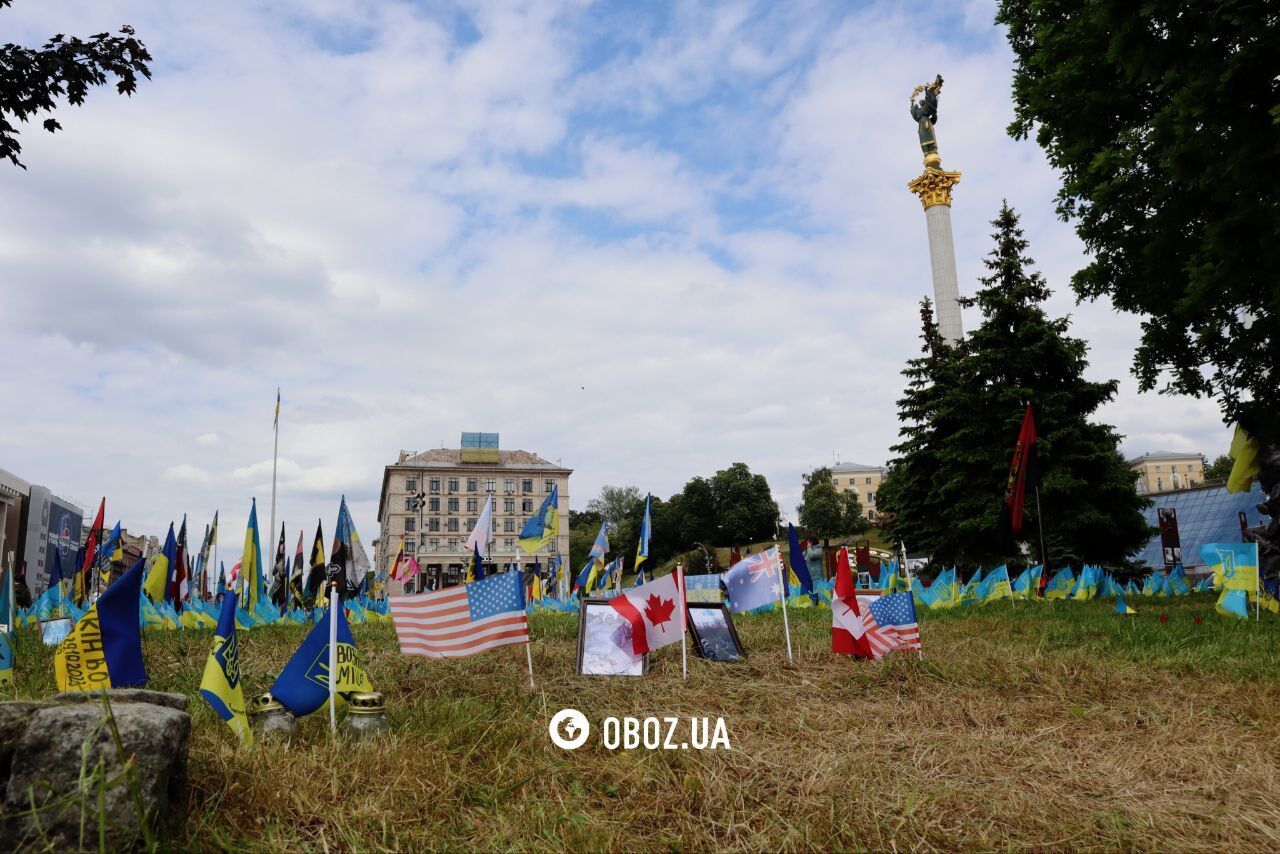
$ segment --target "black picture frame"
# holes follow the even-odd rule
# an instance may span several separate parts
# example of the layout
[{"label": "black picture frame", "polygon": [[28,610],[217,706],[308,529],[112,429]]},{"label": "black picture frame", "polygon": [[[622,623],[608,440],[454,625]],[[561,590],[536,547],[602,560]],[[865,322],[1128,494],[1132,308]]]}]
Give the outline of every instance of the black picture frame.
[{"label": "black picture frame", "polygon": [[649,669],[649,654],[635,657],[616,642],[615,635],[630,632],[630,623],[611,606],[609,598],[589,597],[580,600],[576,669],[578,676],[642,676],[647,674]]},{"label": "black picture frame", "polygon": [[707,660],[730,663],[746,661],[747,653],[737,633],[727,603],[687,602],[687,625],[693,640],[693,650],[696,655]]}]

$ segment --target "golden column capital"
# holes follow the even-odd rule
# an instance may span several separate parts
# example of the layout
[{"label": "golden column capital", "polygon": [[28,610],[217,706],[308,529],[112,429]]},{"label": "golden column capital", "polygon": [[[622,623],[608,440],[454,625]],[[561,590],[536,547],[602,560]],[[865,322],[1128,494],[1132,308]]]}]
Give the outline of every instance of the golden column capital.
[{"label": "golden column capital", "polygon": [[922,174],[906,184],[908,189],[919,197],[925,210],[938,205],[950,206],[952,188],[960,182],[961,172],[951,172],[938,169],[926,169]]}]

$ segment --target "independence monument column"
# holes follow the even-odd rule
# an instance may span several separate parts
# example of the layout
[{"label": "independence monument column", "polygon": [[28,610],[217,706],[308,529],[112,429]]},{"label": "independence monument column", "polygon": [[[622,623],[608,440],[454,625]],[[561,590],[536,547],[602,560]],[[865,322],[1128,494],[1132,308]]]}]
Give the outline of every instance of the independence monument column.
[{"label": "independence monument column", "polygon": [[[908,189],[919,197],[925,211],[938,326],[943,339],[954,346],[963,336],[959,301],[958,282],[950,215],[952,189],[959,181],[962,173],[943,171],[934,128],[937,120],[937,106],[943,80],[939,74],[933,83],[917,86],[910,98],[910,113],[918,124],[920,145],[924,155],[924,172],[908,183]],[[923,99],[917,104],[917,99],[923,92]]]}]

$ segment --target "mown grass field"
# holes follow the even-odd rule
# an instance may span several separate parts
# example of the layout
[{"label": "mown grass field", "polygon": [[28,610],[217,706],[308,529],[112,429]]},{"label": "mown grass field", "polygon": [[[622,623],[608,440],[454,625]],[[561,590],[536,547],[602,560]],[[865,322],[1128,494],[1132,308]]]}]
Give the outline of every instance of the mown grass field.
[{"label": "mown grass field", "polygon": [[[335,744],[319,714],[302,722],[300,741],[290,748],[242,748],[195,693],[212,635],[208,632],[148,632],[144,642],[152,687],[192,695],[190,818],[180,848],[257,850],[438,849],[704,850],[1085,848],[1275,850],[1280,847],[1280,621],[1264,613],[1261,624],[1232,622],[1213,613],[1212,597],[1136,601],[1137,617],[1111,614],[1112,603],[1003,603],[923,616],[924,660],[895,653],[882,663],[848,661],[829,654],[829,610],[791,611],[797,665],[786,664],[780,614],[741,618],[737,625],[752,657],[742,665],[709,664],[690,657],[689,679],[681,680],[679,647],[659,651],[645,679],[574,677],[576,618],[540,616],[532,624],[537,691],[527,690],[523,650],[515,646],[453,663],[401,657],[390,625],[353,626],[365,667],[387,697],[393,736],[372,745]],[[606,715],[723,716],[733,749],[716,751],[605,750],[597,736]],[[304,635],[301,627],[271,627],[242,634],[240,648],[248,691],[264,691]],[[16,644],[18,697],[53,693],[51,655],[26,634]],[[586,711],[593,733],[585,746],[571,753],[552,746],[546,733],[550,716],[565,706]]]}]

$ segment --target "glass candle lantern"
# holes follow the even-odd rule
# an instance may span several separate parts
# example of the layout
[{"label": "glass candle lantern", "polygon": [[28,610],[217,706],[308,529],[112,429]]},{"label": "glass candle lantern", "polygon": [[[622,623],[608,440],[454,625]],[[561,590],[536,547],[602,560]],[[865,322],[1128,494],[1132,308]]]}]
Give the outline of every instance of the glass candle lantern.
[{"label": "glass candle lantern", "polygon": [[256,738],[261,741],[282,741],[288,744],[297,732],[296,720],[289,710],[269,693],[265,693],[254,698],[251,704],[251,723]]},{"label": "glass candle lantern", "polygon": [[389,732],[389,727],[385,715],[385,705],[382,694],[378,692],[357,692],[349,696],[348,703],[349,711],[343,723],[344,732],[358,739],[365,739]]}]

